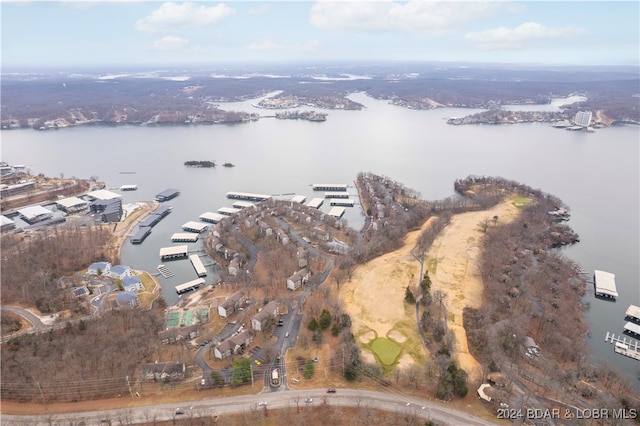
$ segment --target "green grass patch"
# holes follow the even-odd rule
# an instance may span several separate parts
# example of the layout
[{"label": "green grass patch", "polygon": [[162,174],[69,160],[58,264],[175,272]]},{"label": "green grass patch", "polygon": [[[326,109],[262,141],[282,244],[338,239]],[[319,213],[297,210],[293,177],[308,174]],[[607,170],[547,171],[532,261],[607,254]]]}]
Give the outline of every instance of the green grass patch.
[{"label": "green grass patch", "polygon": [[437,269],[438,263],[438,259],[432,258],[433,259],[428,259],[427,264],[427,269],[431,274],[435,274]]},{"label": "green grass patch", "polygon": [[384,366],[390,366],[394,364],[398,358],[401,352],[402,347],[391,340],[386,338],[377,338],[372,342],[370,346],[372,350],[379,360]]},{"label": "green grass patch", "polygon": [[520,196],[514,196],[516,195],[509,197],[509,199],[513,204],[513,205],[519,209],[522,209],[532,202],[532,199],[526,197]]},{"label": "green grass patch", "polygon": [[139,275],[139,277],[144,288],[144,291],[151,292],[154,290],[156,285],[154,280],[153,279],[147,272],[144,272]]}]

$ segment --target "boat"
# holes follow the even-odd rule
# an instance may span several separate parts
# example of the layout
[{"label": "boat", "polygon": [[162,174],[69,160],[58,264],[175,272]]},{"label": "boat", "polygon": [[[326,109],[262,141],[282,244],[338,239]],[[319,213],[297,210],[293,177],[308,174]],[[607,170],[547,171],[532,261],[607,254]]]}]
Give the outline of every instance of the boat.
[{"label": "boat", "polygon": [[225,167],[235,167],[235,165],[231,163],[227,163],[229,162],[225,163],[222,165]]}]

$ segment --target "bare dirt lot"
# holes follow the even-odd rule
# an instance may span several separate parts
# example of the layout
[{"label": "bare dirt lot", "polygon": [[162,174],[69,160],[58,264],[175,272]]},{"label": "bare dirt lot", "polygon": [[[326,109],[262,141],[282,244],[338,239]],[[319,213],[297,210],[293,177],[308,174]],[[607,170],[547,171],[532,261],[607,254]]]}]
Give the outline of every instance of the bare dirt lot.
[{"label": "bare dirt lot", "polygon": [[[421,361],[419,353],[412,349],[411,357],[406,356],[410,346],[420,341],[415,330],[415,318],[413,309],[407,309],[404,302],[405,290],[408,285],[416,285],[418,281],[419,264],[410,253],[422,229],[429,226],[428,220],[420,230],[409,233],[402,248],[382,256],[356,268],[351,281],[343,285],[340,292],[340,298],[352,319],[352,329],[359,343],[366,344],[363,340],[370,341],[372,336],[389,338],[403,346],[402,364]],[[479,307],[482,302],[483,286],[476,265],[480,254],[480,245],[483,233],[479,223],[497,216],[499,223],[507,222],[516,217],[519,209],[509,200],[489,210],[456,215],[442,233],[434,242],[426,257],[432,283],[432,291],[439,290],[445,294],[444,302],[448,315],[448,328],[455,336],[454,356],[469,375],[471,380],[478,380],[482,372],[480,365],[468,352],[466,335],[462,326],[462,311],[465,306]],[[399,333],[406,339],[398,338]]]}]

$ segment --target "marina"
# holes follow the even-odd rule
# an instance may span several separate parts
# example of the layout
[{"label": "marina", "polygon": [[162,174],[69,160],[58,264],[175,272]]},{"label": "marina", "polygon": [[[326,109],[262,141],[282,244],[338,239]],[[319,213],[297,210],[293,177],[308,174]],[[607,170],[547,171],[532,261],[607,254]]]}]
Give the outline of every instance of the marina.
[{"label": "marina", "polygon": [[355,205],[355,201],[352,199],[338,199],[332,198],[334,199],[330,199],[330,205],[333,206],[353,207]]},{"label": "marina", "polygon": [[598,297],[615,300],[618,296],[615,281],[615,274],[599,270],[594,270],[594,276],[595,296]]},{"label": "marina", "polygon": [[614,344],[614,351],[619,354],[640,361],[640,343],[631,339],[627,339],[627,338],[623,336],[617,337],[614,333],[606,332],[605,342]]},{"label": "marina", "polygon": [[184,293],[188,291],[197,289],[198,288],[205,283],[205,279],[199,278],[194,280],[193,280],[176,286],[175,288],[177,293],[180,294]]},{"label": "marina", "polygon": [[640,324],[640,307],[639,307],[635,305],[630,305],[626,311],[625,316],[625,320]]},{"label": "marina", "polygon": [[243,200],[254,201],[264,201],[272,198],[271,195],[251,193],[239,192],[231,191],[226,193],[227,198]]},{"label": "marina", "polygon": [[202,232],[210,226],[208,225],[200,222],[190,221],[182,225],[182,229],[189,232],[193,232],[198,233]]},{"label": "marina", "polygon": [[348,185],[346,184],[313,184],[312,186],[314,191],[336,191],[343,192],[347,191]]},{"label": "marina", "polygon": [[180,191],[176,189],[168,189],[156,194],[155,199],[156,201],[163,202],[170,200],[176,197],[180,194]]},{"label": "marina", "polygon": [[178,259],[182,258],[187,257],[188,253],[188,245],[181,245],[179,246],[164,247],[160,249],[159,254],[161,260],[167,260]]},{"label": "marina", "polygon": [[295,195],[289,200],[292,202],[303,204],[306,200],[307,197],[303,195]]},{"label": "marina", "polygon": [[219,222],[228,217],[219,213],[211,212],[206,212],[198,216],[200,220],[205,222],[214,223],[214,224]]},{"label": "marina", "polygon": [[202,277],[207,275],[207,273],[205,267],[202,262],[198,254],[194,254],[189,256],[189,258],[195,270],[198,277]]},{"label": "marina", "polygon": [[171,238],[172,243],[173,242],[188,242],[192,243],[197,241],[199,237],[200,236],[196,233],[186,232],[188,233],[174,233]]},{"label": "marina", "polygon": [[308,202],[307,205],[309,207],[318,209],[323,205],[324,201],[324,199],[322,198],[314,198]]}]

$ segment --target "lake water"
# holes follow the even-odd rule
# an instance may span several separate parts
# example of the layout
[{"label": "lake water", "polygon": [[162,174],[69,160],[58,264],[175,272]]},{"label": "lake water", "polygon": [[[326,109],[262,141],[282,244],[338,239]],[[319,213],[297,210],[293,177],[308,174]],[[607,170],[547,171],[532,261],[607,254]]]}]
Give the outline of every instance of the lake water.
[{"label": "lake water", "polygon": [[[453,181],[471,175],[492,175],[515,180],[558,196],[572,209],[570,225],[580,236],[582,242],[564,251],[587,272],[599,269],[615,273],[620,297],[616,303],[593,299],[593,291],[585,298],[592,303],[588,315],[591,326],[589,345],[597,358],[603,359],[624,371],[636,386],[639,363],[613,353],[613,346],[603,341],[607,330],[620,335],[624,322],[624,313],[629,304],[640,304],[639,242],[640,130],[639,126],[618,126],[591,133],[561,130],[544,123],[493,126],[489,125],[453,126],[445,124],[448,117],[466,115],[476,111],[466,109],[410,110],[354,93],[351,98],[367,106],[363,111],[328,111],[328,120],[322,123],[264,118],[256,122],[235,125],[84,127],[42,132],[30,130],[5,131],[1,133],[2,160],[14,164],[26,164],[32,172],[46,175],[88,178],[95,174],[110,187],[137,183],[138,191],[122,193],[125,202],[153,199],[155,194],[167,188],[178,188],[182,194],[169,202],[174,211],[159,223],[142,245],[124,244],[121,261],[135,268],[155,272],[160,247],[171,246],[170,235],[181,230],[181,225],[205,212],[232,205],[225,195],[229,191],[316,196],[309,185],[316,183],[346,183],[352,186],[358,172],[368,171],[387,176],[421,192],[424,199],[434,200],[454,195]],[[173,286],[196,278],[188,259],[166,263],[177,276],[162,281],[166,299],[170,304],[178,300]],[[211,160],[235,163],[235,168],[186,168],[182,163],[188,160]],[[267,115],[273,112],[252,108],[252,101],[221,104],[222,109],[252,111]],[[362,212],[357,207],[348,209],[345,218],[350,225],[358,229],[363,222]],[[348,190],[357,198],[356,190],[352,187]]]}]

